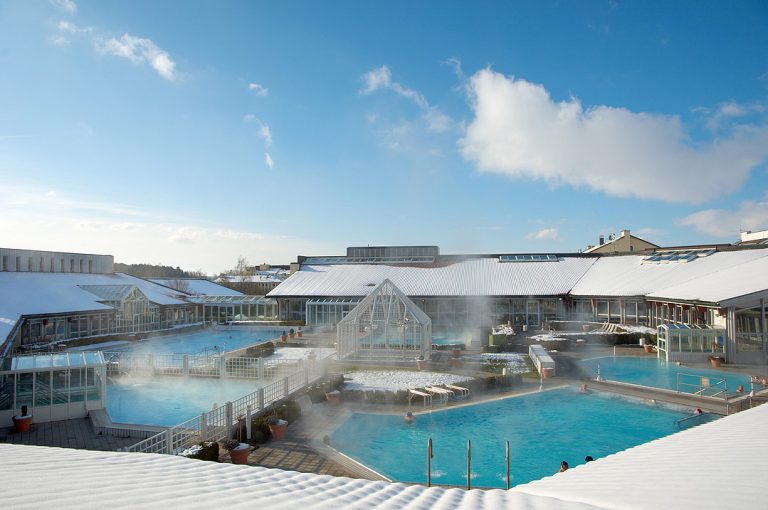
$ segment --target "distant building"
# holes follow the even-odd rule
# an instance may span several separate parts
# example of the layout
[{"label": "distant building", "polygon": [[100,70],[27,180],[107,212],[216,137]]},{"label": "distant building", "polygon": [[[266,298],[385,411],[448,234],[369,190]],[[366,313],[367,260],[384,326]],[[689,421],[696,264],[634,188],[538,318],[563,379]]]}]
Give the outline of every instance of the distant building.
[{"label": "distant building", "polygon": [[768,244],[768,230],[762,230],[754,232],[750,231],[745,231],[740,233],[740,240],[734,244],[741,245],[764,245]]},{"label": "distant building", "polygon": [[631,235],[630,230],[622,230],[618,237],[611,233],[606,241],[605,237],[601,235],[597,246],[589,245],[584,253],[604,254],[615,253],[628,253],[641,252],[645,250],[659,248],[659,246],[633,235]]}]

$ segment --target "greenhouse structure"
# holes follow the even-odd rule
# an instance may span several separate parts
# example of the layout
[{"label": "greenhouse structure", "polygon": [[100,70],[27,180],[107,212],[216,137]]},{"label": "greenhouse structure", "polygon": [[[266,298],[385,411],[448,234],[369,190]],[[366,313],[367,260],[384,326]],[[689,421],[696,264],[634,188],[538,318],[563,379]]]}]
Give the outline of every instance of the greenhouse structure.
[{"label": "greenhouse structure", "polygon": [[412,358],[420,356],[428,357],[431,350],[432,338],[432,320],[413,302],[389,280],[385,280],[377,286],[352,310],[337,325],[337,347],[339,358],[372,359],[381,359]]}]

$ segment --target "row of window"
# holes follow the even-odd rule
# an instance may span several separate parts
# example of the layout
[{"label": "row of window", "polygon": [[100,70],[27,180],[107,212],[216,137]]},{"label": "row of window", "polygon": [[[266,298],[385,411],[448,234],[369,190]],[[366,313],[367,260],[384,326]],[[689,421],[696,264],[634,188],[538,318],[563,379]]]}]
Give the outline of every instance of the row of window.
[{"label": "row of window", "polygon": [[12,258],[7,255],[3,255],[0,267],[2,271],[11,271],[9,263],[14,262],[13,271],[44,272],[48,272],[93,273],[93,259],[88,260],[71,258],[67,259],[63,257],[58,259],[52,257],[48,260],[43,256],[26,258],[26,269],[23,269],[24,258],[20,256],[16,256]]}]

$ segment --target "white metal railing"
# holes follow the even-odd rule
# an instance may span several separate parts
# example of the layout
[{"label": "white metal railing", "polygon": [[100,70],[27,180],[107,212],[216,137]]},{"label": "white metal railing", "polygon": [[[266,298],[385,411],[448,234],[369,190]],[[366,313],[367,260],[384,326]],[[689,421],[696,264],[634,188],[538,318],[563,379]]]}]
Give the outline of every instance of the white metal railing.
[{"label": "white metal railing", "polygon": [[294,359],[278,359],[239,357],[228,357],[224,355],[199,355],[159,354],[136,354],[121,352],[104,352],[109,374],[118,373],[140,373],[158,375],[182,376],[217,377],[227,377],[257,379],[271,379],[281,377],[293,372],[303,361]]},{"label": "white metal railing", "polygon": [[724,398],[727,399],[727,382],[725,378],[712,377],[676,372],[676,388],[677,392],[687,393],[695,395]]},{"label": "white metal railing", "polygon": [[[273,404],[286,398],[303,389],[309,384],[321,378],[325,372],[326,362],[314,361],[309,363],[293,363],[294,370],[278,380],[246,396],[177,425],[124,449],[124,451],[135,452],[175,454],[202,441],[217,441],[232,435],[234,425],[243,417],[263,412]],[[291,365],[283,362],[276,365],[287,367]]]}]

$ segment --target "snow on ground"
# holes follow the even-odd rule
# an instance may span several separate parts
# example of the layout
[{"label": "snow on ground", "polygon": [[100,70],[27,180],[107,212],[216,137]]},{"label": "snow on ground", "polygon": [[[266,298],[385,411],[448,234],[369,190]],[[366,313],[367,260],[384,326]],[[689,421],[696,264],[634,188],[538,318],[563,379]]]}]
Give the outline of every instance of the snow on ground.
[{"label": "snow on ground", "polygon": [[561,335],[560,337],[561,331],[556,334],[552,332],[536,335],[529,337],[532,340],[539,342],[563,341],[568,340]]},{"label": "snow on ground", "polygon": [[623,329],[629,333],[634,333],[647,334],[652,335],[657,333],[657,329],[641,325],[634,325],[622,324],[618,326]]},{"label": "snow on ground", "polygon": [[518,353],[504,352],[502,353],[484,353],[463,357],[462,359],[470,361],[477,361],[487,365],[502,365],[513,373],[524,373],[529,371],[526,361],[527,355]]},{"label": "snow on ground", "polygon": [[443,384],[453,384],[473,380],[469,377],[444,373],[421,371],[407,371],[391,370],[389,371],[360,371],[345,373],[346,384],[345,389],[356,390],[386,390],[393,391],[420,388]]},{"label": "snow on ground", "polygon": [[308,359],[311,352],[315,353],[317,359],[324,359],[335,355],[336,350],[332,348],[316,348],[294,347],[278,347],[273,355],[266,359],[275,360],[291,360]]}]

